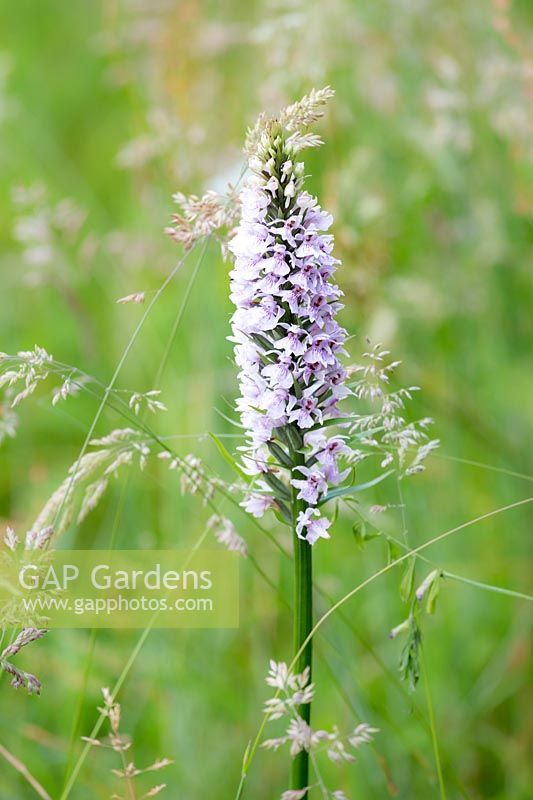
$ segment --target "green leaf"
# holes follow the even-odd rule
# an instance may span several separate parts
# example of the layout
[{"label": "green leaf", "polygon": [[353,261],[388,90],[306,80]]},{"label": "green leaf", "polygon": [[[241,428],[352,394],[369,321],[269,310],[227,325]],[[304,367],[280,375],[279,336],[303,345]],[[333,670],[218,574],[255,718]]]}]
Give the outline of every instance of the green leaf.
[{"label": "green leaf", "polygon": [[356,544],[359,549],[363,551],[365,547],[366,531],[366,524],[362,521],[353,524],[352,529]]},{"label": "green leaf", "polygon": [[435,612],[437,599],[440,592],[441,584],[441,576],[439,572],[433,580],[429,589],[427,597],[426,610],[428,614],[432,614]]},{"label": "green leaf", "polygon": [[408,602],[411,598],[414,590],[415,572],[416,559],[414,557],[409,560],[400,584],[400,596],[404,602]]},{"label": "green leaf", "polygon": [[215,407],[215,413],[216,413],[222,418],[233,426],[238,428],[244,430],[244,426],[242,424],[223,413],[221,410]]},{"label": "green leaf", "polygon": [[284,426],[280,426],[273,430],[273,435],[279,439],[286,447],[290,448],[290,442],[287,436],[286,430],[285,430]]},{"label": "green leaf", "polygon": [[359,492],[378,484],[394,473],[395,470],[389,470],[381,475],[365,483],[346,487],[340,487],[329,492],[322,498],[318,504],[320,506],[332,499],[338,497]]},{"label": "green leaf", "polygon": [[280,465],[285,467],[292,468],[293,464],[292,460],[286,452],[281,446],[276,443],[272,441],[268,441],[267,446],[270,452],[275,458]]},{"label": "green leaf", "polygon": [[265,350],[272,350],[274,346],[273,342],[272,342],[266,337],[260,334],[251,334],[249,338],[253,341],[261,346]]},{"label": "green leaf", "polygon": [[291,492],[286,485],[270,472],[262,473],[262,477],[266,483],[270,486],[276,494],[278,500],[278,497],[288,501],[292,500]]},{"label": "green leaf", "polygon": [[288,425],[285,429],[288,438],[291,446],[293,450],[298,451],[303,447],[304,442],[303,437],[301,433],[298,428],[292,425]]},{"label": "green leaf", "polygon": [[361,520],[353,524],[352,529],[356,544],[362,551],[367,543],[372,540],[381,536],[381,532],[376,530],[368,530],[366,523],[362,520]]},{"label": "green leaf", "polygon": [[422,635],[415,618],[412,615],[409,619],[409,629],[407,641],[402,651],[400,659],[399,669],[402,679],[408,681],[410,690],[415,691],[420,675],[420,662],[419,657],[422,640]]},{"label": "green leaf", "polygon": [[275,516],[279,522],[285,525],[292,526],[292,517],[289,509],[283,502],[276,498],[276,501],[278,508],[274,506],[272,509]]},{"label": "green leaf", "polygon": [[387,539],[388,563],[389,564],[397,560],[400,556],[401,552],[398,546],[395,542],[390,539]]},{"label": "green leaf", "polygon": [[241,774],[244,778],[248,769],[250,762],[250,756],[252,748],[252,741],[250,740],[247,745],[243,758],[242,765]]},{"label": "green leaf", "polygon": [[349,441],[368,438],[372,437],[374,434],[382,432],[386,429],[382,426],[380,427],[362,430],[356,432],[351,434],[349,438]]},{"label": "green leaf", "polygon": [[353,417],[340,417],[326,420],[321,423],[318,423],[310,428],[309,429],[310,432],[321,429],[327,427],[348,423],[352,423],[355,421]]},{"label": "green leaf", "polygon": [[248,483],[250,483],[251,477],[246,474],[237,463],[235,459],[227,450],[224,445],[214,433],[209,432],[209,436],[214,442],[225,461],[233,468],[236,473]]}]

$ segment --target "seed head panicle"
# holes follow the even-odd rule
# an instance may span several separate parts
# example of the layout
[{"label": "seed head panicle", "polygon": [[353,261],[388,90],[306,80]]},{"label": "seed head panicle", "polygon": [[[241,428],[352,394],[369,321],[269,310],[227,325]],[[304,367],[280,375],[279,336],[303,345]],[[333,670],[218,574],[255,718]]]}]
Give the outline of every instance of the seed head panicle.
[{"label": "seed head panicle", "polygon": [[321,145],[321,140],[318,136],[305,133],[306,129],[323,116],[327,102],[334,97],[335,93],[331,87],[327,86],[318,90],[314,89],[298,101],[284,108],[276,115],[270,117],[264,113],[260,115],[254,127],[248,130],[245,142],[244,150],[249,159],[259,154],[261,144],[271,137],[281,134],[291,141],[292,146],[302,145],[298,149],[305,147],[315,147]]}]

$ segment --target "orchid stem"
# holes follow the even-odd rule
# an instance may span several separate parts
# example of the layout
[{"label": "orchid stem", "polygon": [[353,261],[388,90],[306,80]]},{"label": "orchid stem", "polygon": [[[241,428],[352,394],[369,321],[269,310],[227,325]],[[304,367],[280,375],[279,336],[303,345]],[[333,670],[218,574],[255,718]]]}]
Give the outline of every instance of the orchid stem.
[{"label": "orchid stem", "polygon": [[[295,666],[296,672],[301,673],[308,667],[311,674],[312,666],[312,642],[310,638],[305,647],[301,650],[303,644],[308,638],[313,626],[312,567],[312,547],[307,541],[298,537],[296,530],[298,515],[305,507],[305,503],[297,498],[298,489],[293,489],[292,507],[293,515],[294,567],[294,654],[301,652]],[[309,785],[309,753],[303,749],[293,760],[292,765],[291,788],[294,790],[303,789]],[[298,712],[306,724],[310,725],[311,703],[301,705]],[[304,460],[299,454],[295,454],[299,460],[296,464],[300,465]]]}]

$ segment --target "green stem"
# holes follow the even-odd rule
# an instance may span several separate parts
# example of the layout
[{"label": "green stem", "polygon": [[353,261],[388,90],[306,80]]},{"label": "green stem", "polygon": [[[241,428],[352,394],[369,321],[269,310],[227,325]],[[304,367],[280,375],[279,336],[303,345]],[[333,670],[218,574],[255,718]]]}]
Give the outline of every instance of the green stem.
[{"label": "green stem", "polygon": [[[309,636],[313,626],[312,569],[312,548],[310,544],[296,535],[296,527],[298,515],[305,508],[305,503],[297,499],[297,490],[293,489],[292,507],[293,515],[294,567],[294,618],[293,622],[294,640],[294,653],[297,654],[305,641],[309,639],[299,656],[294,667],[296,672],[301,673],[307,668],[312,669],[312,640]],[[293,790],[302,789],[309,785],[309,754],[305,751],[301,751],[293,760],[292,765],[291,786]],[[301,705],[298,712],[304,721],[309,725],[311,712],[311,703]],[[300,464],[305,460],[302,458],[295,463]]]}]

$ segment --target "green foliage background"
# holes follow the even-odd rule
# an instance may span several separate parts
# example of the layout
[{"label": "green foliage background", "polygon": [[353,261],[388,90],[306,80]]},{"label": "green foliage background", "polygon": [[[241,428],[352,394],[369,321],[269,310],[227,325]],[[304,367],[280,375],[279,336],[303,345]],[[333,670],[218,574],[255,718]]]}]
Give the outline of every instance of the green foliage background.
[{"label": "green foliage background", "polygon": [[[433,416],[441,447],[425,473],[402,486],[411,545],[532,494],[531,437],[533,427],[531,210],[531,11],[525,2],[398,0],[275,3],[193,0],[147,2],[2,0],[0,35],[0,351],[13,352],[39,345],[107,382],[144,308],[114,303],[128,292],[155,290],[182,254],[162,232],[172,212],[172,192],[221,188],[240,173],[244,131],[262,109],[273,110],[315,86],[331,83],[338,93],[320,129],[326,144],[307,158],[310,188],[334,215],[340,281],[346,295],[345,319],[355,359],[366,348],[365,337],[384,342],[402,362],[401,383],[421,386],[412,414]],[[242,568],[242,625],[240,630],[154,632],[135,661],[121,692],[125,729],[133,735],[136,761],[143,765],[164,754],[176,762],[162,774],[169,798],[233,798],[245,746],[259,724],[268,658],[289,659],[291,638],[286,609],[247,561]],[[527,705],[530,617],[528,603],[446,581],[434,617],[423,617],[425,673],[432,698],[447,797],[522,800],[532,796],[527,747],[532,735]],[[331,783],[355,798],[439,798],[424,679],[413,697],[397,681],[400,641],[388,642],[387,631],[406,616],[397,590],[401,574],[394,571],[359,594],[343,609],[355,633],[337,616],[318,635],[316,724],[348,728],[361,718],[381,728],[374,747],[362,751],[355,766],[326,769]],[[179,452],[201,455],[229,478],[221,456],[201,433],[232,431],[220,416],[237,392],[228,341],[228,266],[213,243],[196,274],[161,387],[152,384],[197,260],[192,254],[151,315],[118,381],[121,389],[160,389],[169,411],[154,422],[161,433],[192,437],[176,440]],[[0,682],[0,740],[56,798],[95,719],[100,687],[114,684],[138,639],[134,632],[53,632],[18,657],[44,681],[43,696],[30,698]],[[18,436],[0,447],[0,518],[23,534],[78,453],[97,406],[83,395],[52,409],[48,387],[21,406]],[[63,540],[72,547],[105,547],[115,529],[120,547],[185,547],[202,535],[208,514],[196,498],[181,495],[177,476],[158,464],[117,481],[96,512]],[[526,506],[465,529],[426,553],[438,566],[479,581],[526,592],[531,510]],[[14,233],[21,213],[12,200],[13,187],[44,183],[50,205],[71,197],[88,215],[78,238],[57,237],[52,262],[36,273]],[[333,540],[316,548],[317,577],[336,599],[381,567],[388,554],[380,539],[359,551],[346,513],[335,522]],[[119,790],[114,756],[92,750],[82,768],[71,798],[106,798]],[[263,800],[281,795],[287,780],[286,756],[260,752],[250,776],[246,797]],[[241,514],[234,521],[263,569],[290,598],[290,568]],[[0,798],[24,800],[37,796],[12,767],[0,761]],[[393,481],[364,496],[362,503],[400,503]],[[401,530],[400,512],[393,507],[376,523],[396,536]],[[123,425],[107,410],[98,431]]]}]

